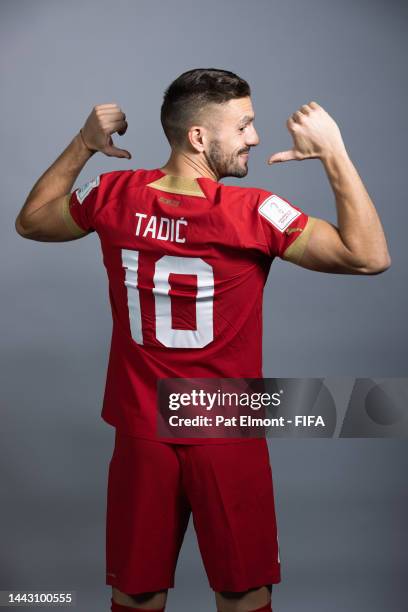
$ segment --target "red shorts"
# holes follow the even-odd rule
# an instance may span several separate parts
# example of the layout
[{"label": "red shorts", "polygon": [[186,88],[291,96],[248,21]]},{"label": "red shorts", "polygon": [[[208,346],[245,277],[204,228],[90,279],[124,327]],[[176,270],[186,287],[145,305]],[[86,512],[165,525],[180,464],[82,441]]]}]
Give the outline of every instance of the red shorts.
[{"label": "red shorts", "polygon": [[280,566],[272,478],[267,444],[264,437],[232,444],[206,445],[168,444],[116,433],[115,447],[109,466],[106,535],[106,583],[128,594],[157,591],[173,587],[177,560],[191,512],[200,551],[211,588],[215,591],[243,591],[261,586],[280,582]]}]

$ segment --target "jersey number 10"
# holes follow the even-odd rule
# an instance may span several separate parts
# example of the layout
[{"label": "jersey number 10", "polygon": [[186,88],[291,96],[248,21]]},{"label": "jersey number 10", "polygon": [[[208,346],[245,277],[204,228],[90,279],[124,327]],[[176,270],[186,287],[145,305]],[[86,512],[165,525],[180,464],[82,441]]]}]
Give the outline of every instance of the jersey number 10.
[{"label": "jersey number 10", "polygon": [[[200,258],[196,257],[186,257],[165,255],[155,262],[153,281],[153,292],[155,303],[155,337],[165,346],[171,348],[186,348],[191,349],[203,347],[213,341],[213,312],[214,282],[213,267]],[[184,274],[195,275],[197,280],[196,311],[196,329],[192,330],[172,328],[172,322],[169,274]],[[122,249],[122,264],[125,269],[125,283],[127,290],[127,299],[131,333],[133,340],[139,344],[143,344],[142,316],[138,282],[139,251]]]}]

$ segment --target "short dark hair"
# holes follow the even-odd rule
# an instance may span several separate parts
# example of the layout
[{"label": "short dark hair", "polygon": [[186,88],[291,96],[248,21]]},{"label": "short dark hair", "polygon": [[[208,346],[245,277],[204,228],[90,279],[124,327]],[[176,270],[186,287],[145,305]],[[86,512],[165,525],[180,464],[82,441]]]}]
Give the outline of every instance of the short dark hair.
[{"label": "short dark hair", "polygon": [[161,111],[161,123],[166,136],[172,147],[183,146],[188,130],[193,123],[203,119],[202,111],[211,103],[220,104],[225,103],[232,99],[246,97],[251,95],[250,86],[246,81],[230,71],[212,68],[194,69],[184,72],[169,85],[165,91]]}]

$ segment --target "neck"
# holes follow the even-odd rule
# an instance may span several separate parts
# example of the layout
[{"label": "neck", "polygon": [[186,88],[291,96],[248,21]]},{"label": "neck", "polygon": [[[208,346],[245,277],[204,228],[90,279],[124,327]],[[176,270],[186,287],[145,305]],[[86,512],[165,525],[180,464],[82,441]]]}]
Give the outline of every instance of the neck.
[{"label": "neck", "polygon": [[163,167],[159,168],[164,173],[174,176],[179,176],[187,178],[196,178],[203,177],[210,178],[215,181],[218,181],[219,177],[217,175],[209,165],[204,157],[196,156],[180,151],[175,151],[173,150],[168,161]]}]

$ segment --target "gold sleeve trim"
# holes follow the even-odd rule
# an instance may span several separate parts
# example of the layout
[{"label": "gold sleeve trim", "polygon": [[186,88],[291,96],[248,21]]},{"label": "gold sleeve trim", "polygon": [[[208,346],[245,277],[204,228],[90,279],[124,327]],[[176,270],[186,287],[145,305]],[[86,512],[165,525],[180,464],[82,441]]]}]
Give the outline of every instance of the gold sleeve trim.
[{"label": "gold sleeve trim", "polygon": [[66,225],[71,232],[75,236],[82,236],[88,233],[75,222],[70,212],[69,204],[71,196],[71,194],[67,194],[67,195],[63,197],[62,204],[62,215]]},{"label": "gold sleeve trim", "polygon": [[289,245],[282,255],[282,259],[289,261],[296,264],[300,262],[307,244],[309,240],[311,233],[316,221],[316,218],[309,216],[306,224],[299,236],[296,240]]}]

